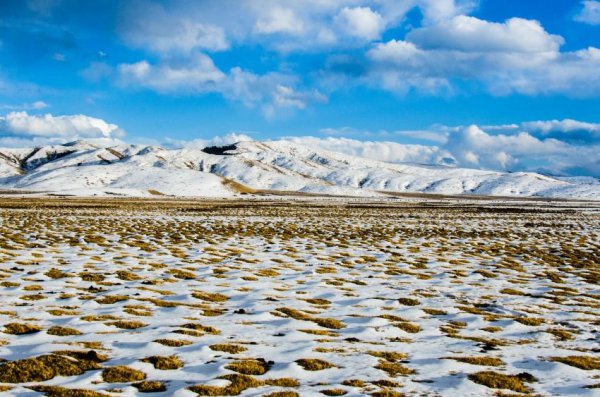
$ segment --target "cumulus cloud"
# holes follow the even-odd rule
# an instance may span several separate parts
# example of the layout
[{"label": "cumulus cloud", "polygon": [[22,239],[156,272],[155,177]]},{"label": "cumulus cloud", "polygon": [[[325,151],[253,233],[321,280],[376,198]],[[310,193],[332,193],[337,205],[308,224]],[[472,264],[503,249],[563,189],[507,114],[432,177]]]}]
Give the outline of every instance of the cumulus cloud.
[{"label": "cumulus cloud", "polygon": [[145,60],[129,64],[122,64],[118,66],[118,71],[121,83],[125,85],[141,86],[155,90],[159,92],[174,93],[193,93],[210,92],[214,91],[217,84],[225,78],[225,74],[218,69],[214,64],[211,58],[203,54],[195,54],[193,57],[180,60],[176,59],[158,63],[159,64],[152,64]]},{"label": "cumulus cloud", "polygon": [[409,145],[386,141],[365,141],[346,138],[341,138],[331,137],[323,138],[308,136],[301,137],[286,137],[284,140],[308,146],[317,149],[332,151],[365,158],[375,160],[398,163],[402,162],[432,164],[453,164],[454,160],[451,154],[443,149],[434,146],[416,145]]},{"label": "cumulus cloud", "polygon": [[190,140],[177,140],[168,138],[163,142],[167,147],[178,148],[183,148],[200,149],[211,146],[223,146],[246,141],[254,141],[248,134],[232,132],[224,135],[218,135],[208,139],[201,139],[201,138]]},{"label": "cumulus cloud", "polygon": [[561,36],[548,34],[538,21],[516,18],[509,19],[503,23],[490,22],[473,17],[461,15],[435,25],[415,29],[406,34],[406,40],[415,44],[424,49],[452,50],[466,52],[495,52],[531,53],[556,52],[564,40]]},{"label": "cumulus cloud", "polygon": [[384,18],[379,13],[375,12],[368,7],[353,7],[355,8],[344,7],[334,19],[342,31],[349,35],[368,40],[378,39],[385,26]]},{"label": "cumulus cloud", "polygon": [[384,43],[376,43],[367,53],[367,59],[371,62],[363,80],[390,90],[402,93],[412,89],[433,93],[452,92],[456,81],[471,81],[479,83],[490,92],[497,95],[505,95],[515,92],[528,95],[549,94],[564,94],[572,96],[585,96],[596,95],[600,86],[600,76],[595,72],[600,66],[600,50],[594,47],[570,52],[560,52],[560,46],[564,41],[562,37],[550,34],[536,21],[514,18],[501,23],[494,23],[467,16],[457,16],[441,23],[416,29],[408,33],[405,40],[390,40]]},{"label": "cumulus cloud", "polygon": [[318,102],[324,102],[328,99],[317,90],[302,90],[297,88],[298,78],[292,75],[275,72],[259,75],[234,66],[227,74],[217,68],[209,56],[202,54],[196,54],[191,59],[175,60],[166,60],[157,64],[152,64],[145,60],[129,64],[118,65],[119,81],[123,86],[141,87],[168,94],[200,94],[209,92],[222,94],[226,98],[242,103],[246,106],[252,107],[259,106],[268,118],[275,116],[277,110],[287,108],[304,109],[309,103]]},{"label": "cumulus cloud", "polygon": [[0,134],[6,136],[21,138],[44,138],[63,141],[87,138],[112,138],[124,136],[124,131],[116,125],[105,121],[101,119],[83,115],[67,115],[55,116],[51,114],[37,115],[31,115],[24,111],[20,112],[12,112],[0,117]]},{"label": "cumulus cloud", "polygon": [[277,33],[296,34],[302,33],[304,29],[303,21],[297,17],[295,13],[292,9],[279,6],[275,6],[272,8],[268,8],[266,14],[259,17],[254,26],[254,32],[261,34],[273,34]]},{"label": "cumulus cloud", "polygon": [[581,2],[582,6],[581,10],[575,15],[574,19],[579,22],[581,22],[592,25],[596,25],[600,24],[600,1],[594,0],[585,0]]},{"label": "cumulus cloud", "polygon": [[[429,130],[417,131],[361,131],[346,127],[339,129],[323,129],[321,133],[334,136],[326,138],[304,137],[286,138],[312,147],[329,150],[372,159],[393,162],[407,162],[450,165],[462,167],[511,171],[529,171],[542,172],[560,175],[587,175],[600,177],[600,124],[564,119],[566,120],[533,121],[516,124],[480,126],[475,125],[450,127],[441,125],[432,126]],[[373,136],[384,137],[400,140],[408,137],[432,142],[428,145],[408,145],[391,141],[365,141],[340,137],[339,135]]]},{"label": "cumulus cloud", "polygon": [[120,32],[126,43],[134,47],[145,48],[158,53],[183,52],[188,52],[198,49],[219,51],[230,47],[223,28],[212,24],[199,22],[188,14],[177,10],[169,12],[160,4],[149,1],[134,1],[129,7],[125,7],[125,12],[121,19]]}]

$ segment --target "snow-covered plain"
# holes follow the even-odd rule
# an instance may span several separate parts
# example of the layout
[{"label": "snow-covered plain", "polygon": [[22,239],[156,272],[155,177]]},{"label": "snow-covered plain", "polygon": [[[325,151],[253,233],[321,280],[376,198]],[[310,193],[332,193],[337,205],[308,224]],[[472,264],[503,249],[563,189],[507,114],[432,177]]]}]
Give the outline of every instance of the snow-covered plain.
[{"label": "snow-covered plain", "polygon": [[[541,208],[539,202],[520,206],[438,202],[429,205],[358,200],[274,202],[236,201],[134,201],[31,198],[0,201],[0,359],[0,388],[6,396],[38,395],[32,389],[52,395],[137,396],[144,390],[164,390],[151,395],[176,396],[219,395],[270,396],[375,395],[492,396],[499,392],[581,396],[598,395],[600,364],[598,356],[600,217],[597,206],[563,203]],[[79,389],[81,394],[65,394],[65,389]]]},{"label": "snow-covered plain", "polygon": [[287,141],[241,142],[227,148],[210,152],[192,148],[168,150],[160,147],[122,144],[110,147],[100,147],[84,140],[68,144],[28,149],[0,149],[0,189],[12,189],[84,196],[99,195],[151,196],[156,195],[218,197],[232,197],[258,190],[262,194],[277,191],[370,197],[379,197],[398,192],[508,196],[523,197],[527,196],[600,200],[600,184],[596,178],[555,178],[533,173],[518,172],[510,173],[441,166],[387,163],[315,149]]}]

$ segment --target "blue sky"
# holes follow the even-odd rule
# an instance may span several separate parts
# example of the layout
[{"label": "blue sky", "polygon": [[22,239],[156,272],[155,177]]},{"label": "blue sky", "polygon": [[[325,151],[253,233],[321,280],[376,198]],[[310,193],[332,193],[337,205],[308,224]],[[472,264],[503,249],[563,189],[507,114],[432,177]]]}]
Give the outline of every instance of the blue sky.
[{"label": "blue sky", "polygon": [[20,146],[80,138],[118,138],[126,141],[181,145],[244,139],[274,139],[293,136],[300,142],[385,160],[451,164],[479,168],[541,171],[553,174],[600,176],[600,1],[532,0],[213,0],[136,1],[6,0],[0,2],[0,146]]}]

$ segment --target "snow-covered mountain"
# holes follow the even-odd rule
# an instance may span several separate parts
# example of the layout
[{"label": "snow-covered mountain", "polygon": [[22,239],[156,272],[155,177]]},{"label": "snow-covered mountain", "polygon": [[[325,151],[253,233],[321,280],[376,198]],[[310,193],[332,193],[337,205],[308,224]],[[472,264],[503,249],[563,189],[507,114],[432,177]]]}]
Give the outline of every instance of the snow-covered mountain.
[{"label": "snow-covered mountain", "polygon": [[380,196],[390,192],[414,192],[448,194],[469,194],[503,196],[530,196],[572,198],[600,200],[600,184],[595,178],[554,178],[534,173],[508,173],[451,167],[387,163],[320,150],[285,141],[242,142],[227,146],[198,149],[165,149],[161,147],[123,144],[107,147],[102,147],[86,141],[78,141],[67,144],[28,149],[0,149],[0,189],[12,189],[80,195],[111,195],[118,194],[138,196],[157,194],[181,196],[228,197],[238,194],[269,190],[356,196]]}]

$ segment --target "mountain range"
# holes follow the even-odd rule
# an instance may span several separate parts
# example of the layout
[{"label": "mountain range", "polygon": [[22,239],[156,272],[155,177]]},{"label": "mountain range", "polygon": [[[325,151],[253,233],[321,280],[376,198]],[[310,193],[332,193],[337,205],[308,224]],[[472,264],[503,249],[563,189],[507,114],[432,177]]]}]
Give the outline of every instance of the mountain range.
[{"label": "mountain range", "polygon": [[480,195],[559,198],[600,200],[600,180],[589,177],[552,177],[530,172],[503,172],[432,165],[388,163],[317,149],[282,140],[241,142],[219,147],[168,149],[156,146],[121,144],[106,147],[89,141],[76,141],[67,144],[18,149],[0,149],[0,189],[4,190],[85,196],[102,195],[147,196],[151,195],[225,197],[256,193],[265,194],[272,193],[341,195],[370,197],[394,195],[400,193],[425,193],[451,195]]}]

